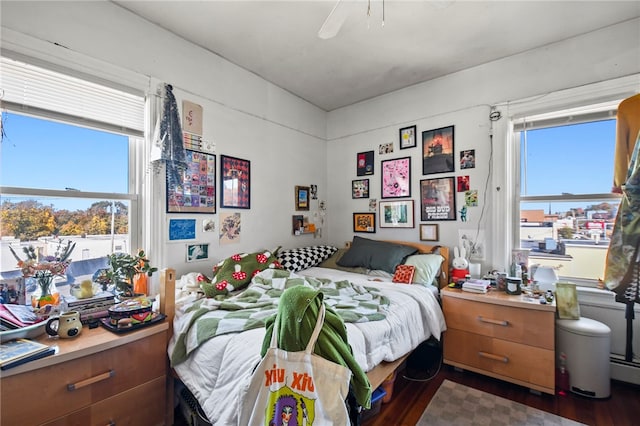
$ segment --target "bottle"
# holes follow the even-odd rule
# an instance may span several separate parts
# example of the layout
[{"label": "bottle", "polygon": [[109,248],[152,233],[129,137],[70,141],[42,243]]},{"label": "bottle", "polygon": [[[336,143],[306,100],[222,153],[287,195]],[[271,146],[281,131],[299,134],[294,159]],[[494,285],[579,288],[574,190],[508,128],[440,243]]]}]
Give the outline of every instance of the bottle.
[{"label": "bottle", "polygon": [[562,396],[566,396],[570,389],[570,378],[569,373],[566,366],[566,355],[563,351],[559,357],[559,364],[556,373],[556,382],[557,394]]}]

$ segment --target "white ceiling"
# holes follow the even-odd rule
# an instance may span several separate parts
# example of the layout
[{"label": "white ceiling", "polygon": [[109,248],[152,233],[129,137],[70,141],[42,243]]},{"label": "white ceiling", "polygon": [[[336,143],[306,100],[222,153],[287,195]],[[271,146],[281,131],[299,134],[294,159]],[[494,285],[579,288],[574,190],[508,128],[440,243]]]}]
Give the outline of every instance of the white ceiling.
[{"label": "white ceiling", "polygon": [[464,1],[458,0],[418,1],[384,0],[385,19],[382,27],[382,0],[371,0],[371,14],[367,14],[369,1],[341,2],[336,13],[343,12],[347,17],[336,37],[324,41],[316,34],[335,5],[335,0],[297,1],[113,1],[134,13],[252,72],[327,111],[351,104],[415,84],[635,18],[640,16],[640,1]]}]

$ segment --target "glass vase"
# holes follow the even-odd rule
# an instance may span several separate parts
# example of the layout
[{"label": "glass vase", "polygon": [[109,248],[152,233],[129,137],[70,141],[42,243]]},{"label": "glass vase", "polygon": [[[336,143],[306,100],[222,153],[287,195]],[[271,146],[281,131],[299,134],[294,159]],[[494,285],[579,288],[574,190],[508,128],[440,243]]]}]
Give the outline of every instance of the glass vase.
[{"label": "glass vase", "polygon": [[42,286],[38,285],[34,292],[31,295],[31,304],[33,308],[42,308],[47,305],[50,305],[54,307],[60,305],[60,294],[56,291],[52,291],[52,284],[47,286]]}]

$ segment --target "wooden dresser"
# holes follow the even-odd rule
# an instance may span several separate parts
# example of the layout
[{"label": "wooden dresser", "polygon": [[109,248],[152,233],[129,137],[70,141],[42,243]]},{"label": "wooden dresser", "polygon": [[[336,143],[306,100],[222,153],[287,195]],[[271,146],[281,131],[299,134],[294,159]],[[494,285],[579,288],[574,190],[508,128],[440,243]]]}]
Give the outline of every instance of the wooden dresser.
[{"label": "wooden dresser", "polygon": [[536,300],[529,300],[521,296],[513,296],[493,290],[486,294],[473,293],[451,288],[443,288],[441,294],[447,329],[444,336],[444,363],[521,385],[534,390],[551,394],[555,394],[555,304],[541,304]]},{"label": "wooden dresser", "polygon": [[165,419],[167,360],[166,350],[168,322],[164,322],[127,333],[115,334],[101,327],[95,329],[83,328],[81,335],[75,339],[61,339],[42,336],[36,339],[42,343],[59,346],[55,355],[0,372],[1,401],[0,410],[0,425],[164,425]]}]

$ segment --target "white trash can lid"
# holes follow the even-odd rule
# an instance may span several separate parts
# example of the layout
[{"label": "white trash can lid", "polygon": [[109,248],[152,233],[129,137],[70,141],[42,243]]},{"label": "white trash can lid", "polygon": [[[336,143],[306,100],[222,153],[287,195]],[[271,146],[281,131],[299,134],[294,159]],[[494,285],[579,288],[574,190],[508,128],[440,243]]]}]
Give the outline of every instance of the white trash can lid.
[{"label": "white trash can lid", "polygon": [[577,320],[563,319],[557,319],[556,324],[557,328],[573,333],[587,336],[602,337],[610,335],[611,331],[608,326],[598,321],[591,319],[582,317]]}]

